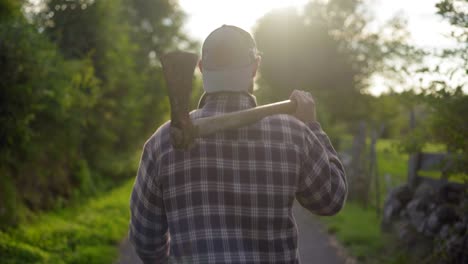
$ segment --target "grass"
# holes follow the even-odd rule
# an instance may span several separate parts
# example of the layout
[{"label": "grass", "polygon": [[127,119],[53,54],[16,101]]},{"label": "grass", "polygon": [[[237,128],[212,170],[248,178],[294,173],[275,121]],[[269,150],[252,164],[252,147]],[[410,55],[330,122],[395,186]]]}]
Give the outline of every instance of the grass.
[{"label": "grass", "polygon": [[408,161],[409,156],[404,153],[400,153],[397,148],[397,141],[385,139],[377,141],[376,149],[377,155],[377,159],[378,173],[381,179],[382,186],[386,184],[385,174],[391,175],[391,186],[387,187],[392,187],[396,185],[399,185],[407,181]]},{"label": "grass", "polygon": [[340,241],[344,241],[344,245],[357,257],[363,257],[372,255],[379,251],[383,246],[379,226],[379,219],[373,211],[367,210],[354,203],[348,203],[341,212],[333,217],[325,217],[321,218],[327,223],[328,232],[335,234]]},{"label": "grass", "polygon": [[380,219],[373,210],[366,209],[354,203],[347,203],[341,212],[332,217],[321,217],[320,219],[326,224],[328,232],[335,235],[336,237],[352,256],[356,258],[358,263],[406,263],[406,256],[396,250],[393,246],[389,247],[393,242],[392,237],[380,231]]},{"label": "grass", "polygon": [[26,225],[0,233],[0,249],[1,263],[9,264],[18,263],[85,263],[89,264],[96,263],[112,263],[118,257],[118,244],[125,235],[128,229],[129,213],[129,198],[134,180],[130,180],[121,186],[96,198],[90,199],[86,203],[51,213],[47,213],[40,216],[32,224]]}]

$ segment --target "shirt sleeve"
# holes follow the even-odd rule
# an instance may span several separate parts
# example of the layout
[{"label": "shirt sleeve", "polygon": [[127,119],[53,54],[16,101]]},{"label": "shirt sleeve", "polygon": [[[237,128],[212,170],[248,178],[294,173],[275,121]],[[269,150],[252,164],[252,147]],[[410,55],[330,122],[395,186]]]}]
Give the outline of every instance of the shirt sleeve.
[{"label": "shirt sleeve", "polygon": [[295,197],[301,205],[314,213],[321,215],[333,215],[339,212],[343,206],[345,202],[347,194],[347,183],[344,168],[328,137],[317,122],[307,123],[309,129],[307,134],[306,132],[304,150],[301,167],[299,187]]},{"label": "shirt sleeve", "polygon": [[156,179],[158,172],[158,165],[154,160],[151,153],[149,143],[146,143],[143,152],[130,200],[130,210],[131,214],[130,218],[129,239],[143,263],[167,263],[167,259],[169,254],[169,235],[167,222],[161,188]]}]

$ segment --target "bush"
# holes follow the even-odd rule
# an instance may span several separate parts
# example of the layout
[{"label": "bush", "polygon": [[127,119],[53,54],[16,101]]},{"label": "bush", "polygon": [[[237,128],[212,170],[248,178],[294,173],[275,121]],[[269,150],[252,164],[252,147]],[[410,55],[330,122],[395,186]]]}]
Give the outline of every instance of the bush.
[{"label": "bush", "polygon": [[[0,182],[0,229],[22,222],[23,209],[34,211],[49,210],[66,206],[74,198],[92,195],[101,190],[115,185],[134,175],[135,171],[133,158],[135,151],[140,151],[144,141],[167,116],[169,110],[161,71],[150,63],[148,54],[173,46],[178,39],[185,39],[179,30],[184,16],[172,1],[143,2],[122,0],[116,1],[92,1],[86,5],[76,1],[60,0],[45,1],[43,9],[36,15],[30,13],[28,22],[21,11],[22,1],[0,0],[0,80],[0,170],[2,178]],[[150,35],[139,30],[141,19],[147,15],[153,29],[150,41],[139,37]],[[174,23],[164,26],[162,20],[172,18]]]}]

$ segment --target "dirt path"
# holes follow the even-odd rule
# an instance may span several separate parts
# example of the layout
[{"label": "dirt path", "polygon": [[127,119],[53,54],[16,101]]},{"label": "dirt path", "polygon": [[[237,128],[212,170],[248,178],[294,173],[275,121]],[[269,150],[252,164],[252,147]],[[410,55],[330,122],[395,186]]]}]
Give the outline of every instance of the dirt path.
[{"label": "dirt path", "polygon": [[299,251],[302,264],[312,264],[316,263],[323,264],[350,264],[354,262],[345,256],[346,255],[344,251],[334,238],[328,235],[322,223],[308,211],[296,203],[293,209],[294,215],[298,228],[299,237],[298,238]]},{"label": "dirt path", "polygon": [[[302,264],[311,264],[315,263],[326,264],[336,264],[353,263],[353,260],[345,260],[344,253],[333,238],[326,233],[321,223],[310,213],[298,205],[296,204],[293,209],[294,215],[298,226],[299,234],[299,249],[301,261]],[[127,239],[122,242],[120,249],[120,258],[115,264],[141,264],[141,263]]]}]

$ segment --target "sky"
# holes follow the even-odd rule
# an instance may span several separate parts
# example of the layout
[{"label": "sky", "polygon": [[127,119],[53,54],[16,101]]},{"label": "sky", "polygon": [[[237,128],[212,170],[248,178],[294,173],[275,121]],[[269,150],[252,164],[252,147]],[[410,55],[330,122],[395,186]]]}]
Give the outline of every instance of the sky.
[{"label": "sky", "polygon": [[189,0],[179,0],[179,4],[188,15],[188,20],[186,24],[186,30],[191,36],[201,41],[214,29],[224,24],[229,24],[238,26],[250,32],[257,19],[258,19],[273,9],[291,6],[302,6],[308,2],[307,0],[292,0],[288,1],[280,0],[238,0],[234,1],[228,0],[201,0],[197,1]]},{"label": "sky", "polygon": [[[214,29],[224,24],[233,24],[251,32],[257,20],[273,9],[292,6],[299,8],[308,2],[308,0],[258,0],[254,1],[250,0],[239,0],[235,1],[227,0],[201,0],[197,1],[189,0],[179,0],[179,4],[188,15],[188,19],[185,28],[189,35],[201,41]],[[436,10],[435,5],[439,0],[374,0],[372,6],[372,10],[377,23],[382,23],[398,13],[402,13],[408,20],[408,28],[412,36],[412,42],[418,46],[429,47],[437,47],[453,45],[451,41],[443,35],[450,31],[448,24],[435,14]]]},{"label": "sky", "polygon": [[[210,32],[224,24],[229,24],[238,26],[250,32],[251,32],[257,20],[273,9],[288,7],[295,7],[299,9],[311,0],[200,0],[196,1],[192,0],[178,0],[180,6],[186,13],[188,17],[183,29],[188,35],[202,43]],[[438,49],[452,47],[456,44],[451,38],[445,36],[451,32],[450,24],[437,15],[435,4],[441,0],[367,0],[371,3],[370,10],[375,20],[375,26],[382,24],[397,14],[403,15],[407,20],[407,27],[411,35],[409,40],[410,44],[427,49]],[[370,92],[376,95],[386,91],[386,80],[376,75],[373,78]],[[28,0],[33,3],[37,3],[42,0]],[[438,64],[435,60],[427,62],[430,64]]]},{"label": "sky", "polygon": [[[225,0],[179,0],[180,7],[188,14],[188,19],[184,29],[189,35],[201,42],[206,38],[211,31],[224,24],[232,24],[251,32],[257,20],[273,9],[292,6],[300,8],[309,1],[307,0],[292,0],[288,1],[280,0],[239,0],[235,1]],[[451,32],[450,25],[436,14],[436,9],[435,4],[440,0],[373,0],[371,7],[372,16],[374,16],[376,25],[381,24],[390,19],[397,14],[403,15],[407,19],[408,25],[408,29],[411,35],[409,41],[412,44],[419,47],[429,49],[438,49],[442,48],[453,47],[454,41],[445,36]],[[373,94],[379,94],[387,90],[384,78],[375,77],[370,92]]]}]

